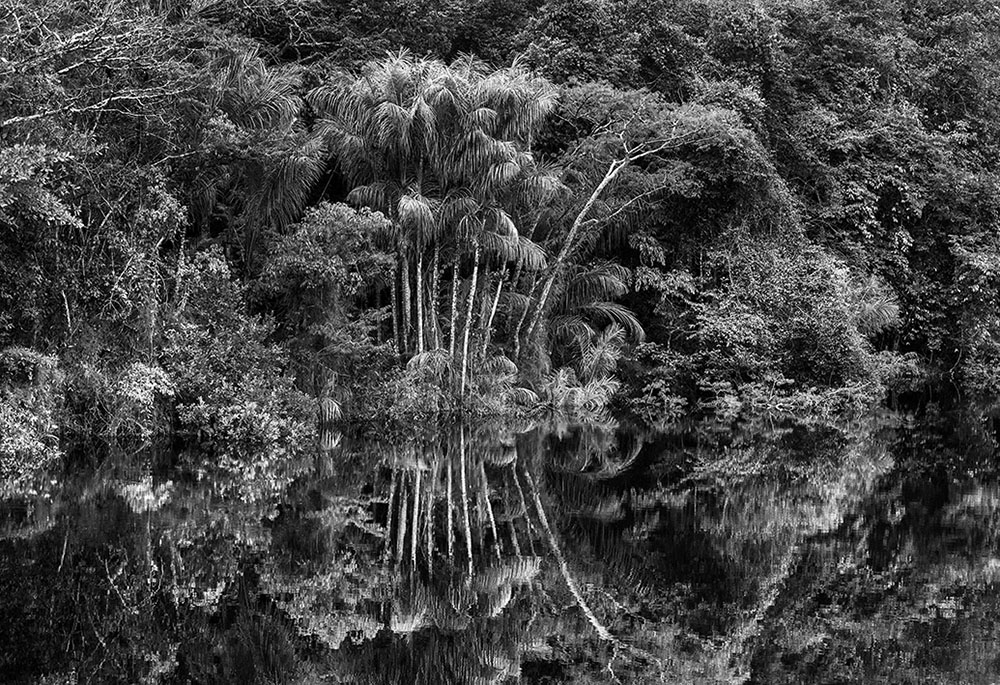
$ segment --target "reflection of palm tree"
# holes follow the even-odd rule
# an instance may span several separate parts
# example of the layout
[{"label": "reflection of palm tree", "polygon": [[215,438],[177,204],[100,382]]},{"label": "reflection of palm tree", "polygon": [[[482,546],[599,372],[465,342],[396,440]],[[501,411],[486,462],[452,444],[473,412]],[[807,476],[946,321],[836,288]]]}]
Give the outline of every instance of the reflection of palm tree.
[{"label": "reflection of palm tree", "polygon": [[[406,563],[413,572],[421,565],[428,573],[432,569],[435,555],[440,553],[452,566],[456,545],[461,550],[466,573],[472,573],[481,555],[502,559],[509,548],[521,556],[518,526],[527,530],[529,549],[534,550],[532,538],[538,535],[522,492],[515,493],[511,485],[519,487],[515,472],[517,455],[516,442],[512,435],[458,428],[454,432],[418,445],[414,442],[395,449],[391,460],[386,521],[387,532],[384,562],[391,557],[398,563]],[[444,507],[440,517],[434,512],[437,507]],[[509,506],[519,498],[520,508]]]},{"label": "reflection of palm tree", "polygon": [[[497,485],[513,484],[520,507],[513,509],[504,504],[502,511],[509,525],[509,541],[518,561],[522,551],[517,534],[517,519],[523,519],[530,551],[534,554],[534,537],[543,533],[561,574],[576,603],[602,640],[615,640],[609,630],[602,624],[588,604],[573,577],[544,507],[540,493],[529,470],[521,468],[534,504],[534,513],[530,511],[518,473],[516,440],[497,432],[485,431],[470,436],[465,426],[457,429],[457,443],[451,435],[452,448],[448,452],[446,492],[447,548],[450,562],[453,548],[451,516],[452,506],[451,460],[458,459],[460,505],[465,554],[465,574],[476,583],[487,582],[482,579],[483,568],[497,568],[484,562],[477,574],[476,554],[493,556],[502,567],[510,557],[504,557],[503,536],[497,522],[487,464],[492,468],[503,468],[510,478],[497,480]],[[425,567],[428,573],[432,572],[435,534],[433,527],[439,469],[429,468],[426,478],[414,445],[405,448],[412,456],[407,462],[409,469],[394,465],[394,477],[401,480],[398,512],[387,539],[387,546],[395,538],[397,557],[401,563],[408,525],[410,548],[409,562],[412,575],[417,570],[420,515],[424,513],[426,544]],[[489,611],[500,612],[510,599],[509,591],[501,590],[500,594],[491,595]],[[474,496],[477,502],[475,520],[471,514],[470,502]],[[412,502],[408,495],[407,483],[413,487]],[[469,468],[479,477],[470,478]],[[536,528],[533,517],[537,517],[540,529]],[[436,448],[432,443],[428,450],[434,452]],[[478,537],[478,545],[473,545],[473,538]]]}]

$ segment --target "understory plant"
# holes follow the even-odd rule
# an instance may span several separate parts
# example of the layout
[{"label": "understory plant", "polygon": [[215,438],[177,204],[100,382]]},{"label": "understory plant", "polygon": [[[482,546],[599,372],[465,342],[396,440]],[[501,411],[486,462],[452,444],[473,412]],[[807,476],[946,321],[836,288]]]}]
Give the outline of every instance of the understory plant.
[{"label": "understory plant", "polygon": [[0,351],[0,488],[5,492],[24,484],[33,476],[60,457],[56,418],[62,374],[54,357],[24,347],[12,347]]},{"label": "understory plant", "polygon": [[174,386],[178,427],[224,460],[237,461],[249,455],[261,455],[275,459],[296,453],[306,446],[315,433],[316,402],[295,387],[294,380],[288,372],[288,354],[268,340],[273,330],[272,324],[247,312],[246,287],[235,280],[221,251],[211,247],[178,268],[175,306],[166,327],[163,366]]}]

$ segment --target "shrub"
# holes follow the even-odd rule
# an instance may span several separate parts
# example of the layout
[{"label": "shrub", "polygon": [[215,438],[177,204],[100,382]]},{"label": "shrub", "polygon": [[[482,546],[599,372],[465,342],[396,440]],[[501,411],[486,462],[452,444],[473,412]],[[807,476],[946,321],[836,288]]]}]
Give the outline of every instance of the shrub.
[{"label": "shrub", "polygon": [[5,489],[23,487],[24,481],[60,457],[55,417],[61,376],[54,358],[30,349],[15,347],[0,351],[0,478]]},{"label": "shrub", "polygon": [[790,404],[808,408],[825,398],[835,405],[855,406],[860,402],[878,400],[895,365],[895,354],[875,351],[871,339],[898,323],[898,306],[874,278],[859,278],[846,264],[816,247],[805,245],[778,245],[763,241],[749,241],[737,250],[718,257],[719,285],[709,290],[705,302],[698,304],[697,336],[705,371],[701,385],[715,387],[713,403],[731,391],[756,408],[769,403],[785,405],[796,395],[800,396]]},{"label": "shrub", "polygon": [[246,313],[245,287],[232,279],[229,267],[219,250],[211,249],[197,255],[192,262],[182,265],[178,274],[177,306],[167,325],[163,365],[174,388],[178,420],[181,429],[198,436],[202,445],[225,460],[237,460],[249,457],[279,458],[298,452],[313,435],[315,423],[315,403],[296,389],[287,369],[287,355],[278,347],[266,341],[273,330],[272,324]]}]

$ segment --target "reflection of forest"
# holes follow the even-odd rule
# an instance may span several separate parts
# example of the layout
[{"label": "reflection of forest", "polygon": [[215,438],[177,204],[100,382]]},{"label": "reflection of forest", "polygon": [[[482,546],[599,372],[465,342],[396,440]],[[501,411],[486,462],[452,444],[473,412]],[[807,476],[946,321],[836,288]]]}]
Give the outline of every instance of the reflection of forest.
[{"label": "reflection of forest", "polygon": [[397,439],[327,435],[324,450],[295,461],[198,472],[172,451],[111,454],[79,463],[69,475],[0,503],[0,673],[2,682],[236,682],[492,683],[515,682],[994,682],[997,603],[990,598],[1000,575],[997,539],[1000,487],[992,476],[995,438],[988,423],[940,421],[894,429],[875,422],[846,426],[689,426],[672,434],[646,434],[609,426],[451,426]]}]

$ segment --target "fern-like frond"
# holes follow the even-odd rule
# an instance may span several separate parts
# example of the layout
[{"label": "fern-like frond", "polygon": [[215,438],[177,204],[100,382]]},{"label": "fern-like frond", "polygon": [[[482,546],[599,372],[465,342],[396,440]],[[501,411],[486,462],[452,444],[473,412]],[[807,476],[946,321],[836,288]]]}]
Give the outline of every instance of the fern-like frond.
[{"label": "fern-like frond", "polygon": [[397,212],[401,225],[414,236],[418,244],[423,242],[427,236],[433,234],[435,223],[431,202],[426,198],[418,194],[403,194],[400,198],[397,205]]},{"label": "fern-like frond", "polygon": [[584,346],[579,364],[581,378],[591,380],[605,376],[611,376],[615,369],[623,347],[625,343],[625,329],[617,323],[612,323],[590,340],[588,344]]},{"label": "fern-like frond", "polygon": [[593,302],[579,307],[579,311],[588,317],[620,325],[637,341],[642,341],[645,336],[644,330],[634,313],[619,303],[607,301]]}]

